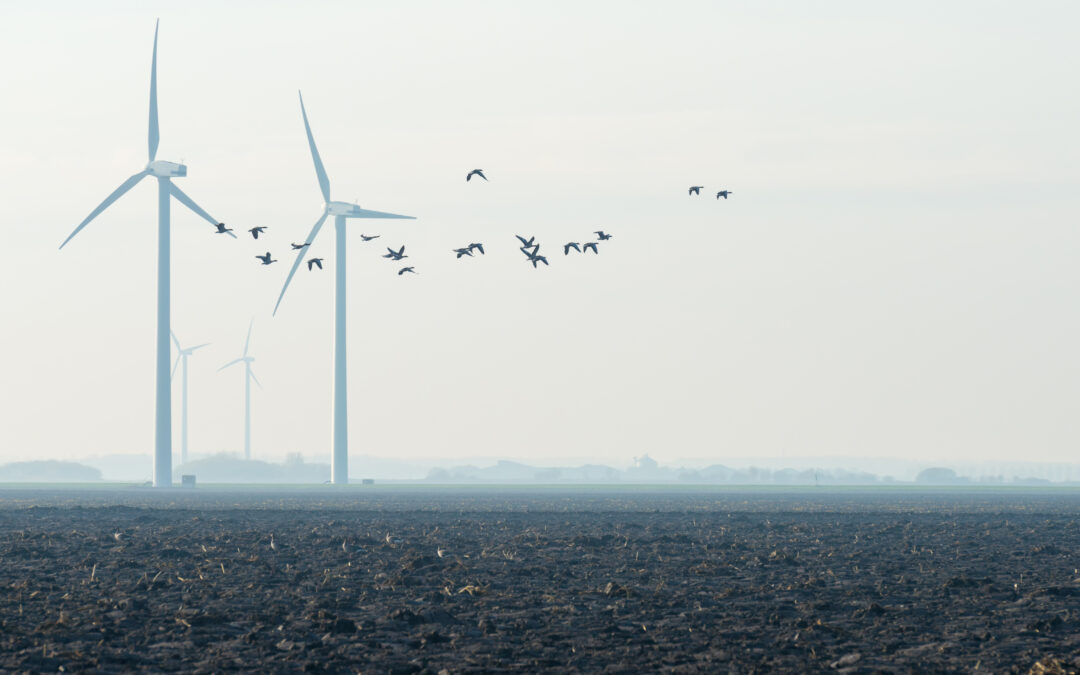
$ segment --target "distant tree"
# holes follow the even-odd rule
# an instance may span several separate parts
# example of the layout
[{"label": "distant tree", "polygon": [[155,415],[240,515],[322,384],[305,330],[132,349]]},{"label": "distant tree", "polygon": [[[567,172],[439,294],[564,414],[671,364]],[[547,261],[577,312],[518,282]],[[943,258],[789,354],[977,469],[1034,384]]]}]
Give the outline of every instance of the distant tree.
[{"label": "distant tree", "polygon": [[967,483],[968,479],[959,476],[951,469],[940,467],[933,467],[922,470],[916,475],[916,483],[945,485],[950,484]]},{"label": "distant tree", "polygon": [[643,455],[644,456],[634,458],[636,468],[646,470],[654,470],[658,468],[658,463],[647,454]]}]

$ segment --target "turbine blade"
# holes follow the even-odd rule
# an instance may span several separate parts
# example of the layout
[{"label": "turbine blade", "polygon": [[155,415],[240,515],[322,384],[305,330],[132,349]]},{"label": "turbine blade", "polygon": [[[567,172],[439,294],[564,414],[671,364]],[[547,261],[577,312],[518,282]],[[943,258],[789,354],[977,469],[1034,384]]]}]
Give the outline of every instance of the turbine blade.
[{"label": "turbine blade", "polygon": [[204,343],[193,347],[191,347],[186,350],[189,354],[202,347],[208,346],[208,345],[212,343]]},{"label": "turbine blade", "polygon": [[347,216],[350,218],[361,218],[384,219],[415,219],[415,217],[390,213],[364,209],[360,209],[358,214]]},{"label": "turbine blade", "polygon": [[[304,254],[307,249],[298,250],[297,256],[284,284],[272,314],[275,315],[278,308],[293,276],[303,261]],[[325,211],[315,224],[307,238],[303,241],[313,243],[315,237],[321,228],[328,215],[328,211]]]},{"label": "turbine blade", "polygon": [[171,373],[170,378],[171,380],[175,375],[175,373],[181,359],[181,355],[178,355],[175,362],[174,361],[174,366]]},{"label": "turbine blade", "polygon": [[[219,221],[215,220],[204,210],[200,207],[174,183],[170,180],[170,190],[175,198],[195,213],[212,224],[216,226]],[[236,235],[232,232],[226,232],[230,236],[236,239]]]},{"label": "turbine blade", "polygon": [[178,350],[179,351],[183,351],[179,342],[174,332],[170,328],[170,334],[172,339]]},{"label": "turbine blade", "polygon": [[314,140],[303,103],[302,94],[300,94],[300,101],[305,128],[315,167],[320,188],[326,202],[330,202],[330,188],[328,178],[323,165]]},{"label": "turbine blade", "polygon": [[115,190],[96,208],[82,221],[60,246],[60,250],[80,231],[92,220],[120,197],[128,191],[149,173],[146,171],[142,171],[130,177]]},{"label": "turbine blade", "polygon": [[239,363],[244,362],[244,358],[242,357],[229,362],[218,369],[218,372],[235,364]]},{"label": "turbine blade", "polygon": [[156,77],[156,59],[159,19],[155,26],[155,31],[152,64],[150,91],[149,124],[148,143],[148,151],[149,161],[153,162],[155,158],[159,143],[159,134]]},{"label": "turbine blade", "polygon": [[263,388],[257,377],[255,375],[253,371],[249,366],[248,373],[248,374],[251,378],[260,388],[260,389]]},{"label": "turbine blade", "polygon": [[245,346],[243,352],[243,356],[246,357],[248,353],[248,350],[250,342],[251,333],[253,325],[253,317],[249,323],[249,329],[245,343]]}]

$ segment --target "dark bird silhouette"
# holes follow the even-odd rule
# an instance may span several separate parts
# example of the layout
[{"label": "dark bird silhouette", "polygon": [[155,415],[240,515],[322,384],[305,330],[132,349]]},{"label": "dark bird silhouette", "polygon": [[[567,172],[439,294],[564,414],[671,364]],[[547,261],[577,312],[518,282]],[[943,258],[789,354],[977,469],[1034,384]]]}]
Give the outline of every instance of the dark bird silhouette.
[{"label": "dark bird silhouette", "polygon": [[602,231],[598,231],[594,232],[598,235],[598,239],[601,241],[607,240],[612,238],[612,235],[608,234],[606,234]]},{"label": "dark bird silhouette", "polygon": [[267,228],[264,226],[258,226],[249,229],[248,231],[253,235],[253,238],[258,239],[259,234],[263,233]]},{"label": "dark bird silhouette", "polygon": [[700,195],[700,190],[705,186],[693,186],[689,188],[688,194],[695,195]]},{"label": "dark bird silhouette", "polygon": [[538,253],[538,251],[533,251],[535,252],[528,254],[528,259],[533,265],[535,269],[538,262],[542,262],[546,265],[550,265],[549,264],[546,257]]},{"label": "dark bird silhouette", "polygon": [[515,235],[523,245],[522,248],[530,247],[534,245],[535,235],[527,240],[523,237],[519,235]]},{"label": "dark bird silhouette", "polygon": [[470,181],[475,174],[486,181],[488,180],[481,169],[475,169],[468,173],[466,178],[467,182]]},{"label": "dark bird silhouette", "polygon": [[217,229],[216,233],[220,234],[234,231],[230,228],[226,228],[225,223],[220,222],[216,224]]},{"label": "dark bird silhouette", "polygon": [[597,242],[589,242],[584,244],[582,253],[591,249],[595,253],[593,254],[598,254]]},{"label": "dark bird silhouette", "polygon": [[482,243],[472,243],[467,247],[471,250],[475,249],[479,251],[482,255],[486,255]]},{"label": "dark bird silhouette", "polygon": [[577,242],[571,242],[564,245],[564,255],[568,255],[570,249],[572,248],[580,253],[581,251]]},{"label": "dark bird silhouette", "polygon": [[409,266],[411,267],[404,267],[399,270],[398,275],[400,276],[407,272],[411,273],[418,274],[413,267]]},{"label": "dark bird silhouette", "polygon": [[372,240],[380,237],[380,235],[374,235],[370,236],[362,234],[360,235],[363,241],[370,241]]},{"label": "dark bird silhouette", "polygon": [[462,256],[467,255],[472,258],[472,252],[470,248],[459,248],[452,251],[456,253],[457,260],[458,258],[459,260]]},{"label": "dark bird silhouette", "polygon": [[292,250],[299,250],[309,246],[311,244],[308,242],[306,242],[302,244],[291,243]]},{"label": "dark bird silhouette", "polygon": [[313,258],[308,260],[307,261],[307,266],[310,272],[312,270],[313,266],[317,266],[320,270],[323,269],[322,264],[322,258]]},{"label": "dark bird silhouette", "polygon": [[726,200],[729,195],[733,193],[733,191],[727,190],[722,190],[716,193],[716,198],[718,199],[722,197]]},{"label": "dark bird silhouette", "polygon": [[520,247],[521,252],[528,257],[538,253],[540,245],[539,244],[535,244],[530,247],[528,246],[524,246]]},{"label": "dark bird silhouette", "polygon": [[383,255],[382,257],[397,261],[407,257],[404,253],[405,247],[403,244],[399,251],[395,251],[387,246],[388,254]]},{"label": "dark bird silhouette", "polygon": [[254,256],[261,260],[263,265],[268,265],[274,262],[278,261],[271,259],[271,254],[272,253],[268,252],[264,255],[260,255]]}]

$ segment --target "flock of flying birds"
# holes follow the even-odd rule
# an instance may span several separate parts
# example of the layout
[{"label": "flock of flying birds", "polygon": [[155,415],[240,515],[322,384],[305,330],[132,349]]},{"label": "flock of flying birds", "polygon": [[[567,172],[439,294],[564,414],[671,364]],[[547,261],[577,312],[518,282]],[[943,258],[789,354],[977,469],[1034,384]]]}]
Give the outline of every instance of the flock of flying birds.
[{"label": "flock of flying birds", "polygon": [[[515,235],[522,245],[518,248],[536,269],[539,262],[549,266],[547,257],[539,253],[540,245],[535,242],[535,236],[527,239],[519,235]],[[564,255],[569,255],[571,248],[581,254],[590,251],[598,255],[598,243],[612,239],[612,235],[608,234],[603,231],[595,231],[598,241],[590,241],[583,244],[579,242],[568,242],[563,245]],[[466,247],[451,249],[458,260],[465,256],[473,257],[474,250],[482,255],[486,254],[482,243],[471,243]],[[405,248],[403,244],[397,251],[387,246],[387,253],[381,256],[392,261],[401,261],[409,256],[405,254]],[[322,269],[323,258],[313,257],[306,261],[309,272],[315,268]],[[256,241],[269,228],[265,226],[256,226],[247,230]],[[272,253],[268,251],[267,254],[254,256],[265,266],[279,261],[272,257]],[[481,169],[474,169],[467,174],[466,181],[470,182],[474,175],[486,181],[488,180]],[[413,266],[406,266],[399,269],[397,273],[400,277],[407,273],[418,274]],[[225,224],[220,222],[216,224],[218,234],[233,232]],[[310,241],[299,244],[292,242],[291,246],[292,250],[301,250],[310,246]],[[724,189],[717,192],[715,197],[727,199],[733,191]],[[704,186],[690,186],[688,195],[699,195]],[[361,234],[362,240],[366,242],[379,238],[381,236]]]}]

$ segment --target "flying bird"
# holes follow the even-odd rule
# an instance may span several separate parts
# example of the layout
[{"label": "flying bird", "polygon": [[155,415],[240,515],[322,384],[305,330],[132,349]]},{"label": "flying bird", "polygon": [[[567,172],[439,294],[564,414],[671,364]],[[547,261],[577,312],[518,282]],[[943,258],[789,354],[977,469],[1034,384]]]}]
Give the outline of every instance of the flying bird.
[{"label": "flying bird", "polygon": [[522,242],[522,248],[530,247],[534,245],[535,235],[527,240],[523,237],[519,235],[514,235]]},{"label": "flying bird", "polygon": [[568,255],[570,249],[572,248],[580,253],[581,251],[577,242],[570,242],[564,245],[564,255]]},{"label": "flying bird", "polygon": [[598,231],[594,232],[598,235],[598,239],[601,241],[607,240],[612,238],[612,235],[608,234],[606,234],[602,231]]},{"label": "flying bird", "polygon": [[693,186],[689,188],[688,194],[695,195],[700,195],[700,190],[705,186]]},{"label": "flying bird", "polygon": [[407,257],[404,253],[405,247],[403,244],[399,251],[395,251],[387,246],[388,254],[383,255],[382,257],[391,259],[397,261]]},{"label": "flying bird", "polygon": [[475,249],[479,251],[482,255],[486,255],[482,243],[472,243],[467,247],[471,250]]},{"label": "flying bird", "polygon": [[539,254],[539,244],[533,246],[532,252],[527,251],[524,246],[521,251],[526,255],[528,260],[533,264],[534,268],[536,268],[538,262],[542,262],[546,265],[549,265],[546,257]]},{"label": "flying bird", "polygon": [[730,194],[734,191],[726,190],[722,190],[718,192],[717,191],[716,198],[718,199],[722,197],[726,200]]},{"label": "flying bird", "polygon": [[234,231],[232,229],[225,226],[225,223],[220,222],[216,224],[217,229],[216,233],[220,234]]},{"label": "flying bird", "polygon": [[472,250],[469,248],[459,248],[452,251],[456,253],[457,260],[458,258],[459,260],[462,256],[467,255],[472,258]]},{"label": "flying bird", "polygon": [[271,254],[272,253],[268,252],[264,255],[260,255],[254,256],[261,260],[263,265],[268,265],[278,261],[271,259]]},{"label": "flying bird", "polygon": [[323,269],[322,264],[322,258],[312,258],[307,261],[307,265],[310,272],[312,270],[313,266],[317,266],[320,270]]},{"label": "flying bird", "polygon": [[399,270],[398,275],[400,276],[407,272],[418,274],[413,267],[403,267],[403,268]]},{"label": "flying bird", "polygon": [[306,242],[302,244],[291,243],[292,250],[299,250],[309,246],[311,242]]},{"label": "flying bird", "polygon": [[481,169],[475,169],[468,173],[466,178],[467,182],[470,181],[475,174],[486,181],[488,180]]},{"label": "flying bird", "polygon": [[258,239],[259,234],[263,233],[267,228],[264,226],[258,226],[249,229],[248,231],[253,235],[253,238]]},{"label": "flying bird", "polygon": [[584,244],[582,253],[590,249],[595,253],[593,254],[598,254],[597,242],[589,242]]},{"label": "flying bird", "polygon": [[380,237],[380,235],[374,235],[370,236],[363,234],[360,235],[363,241],[370,241],[372,240]]}]

